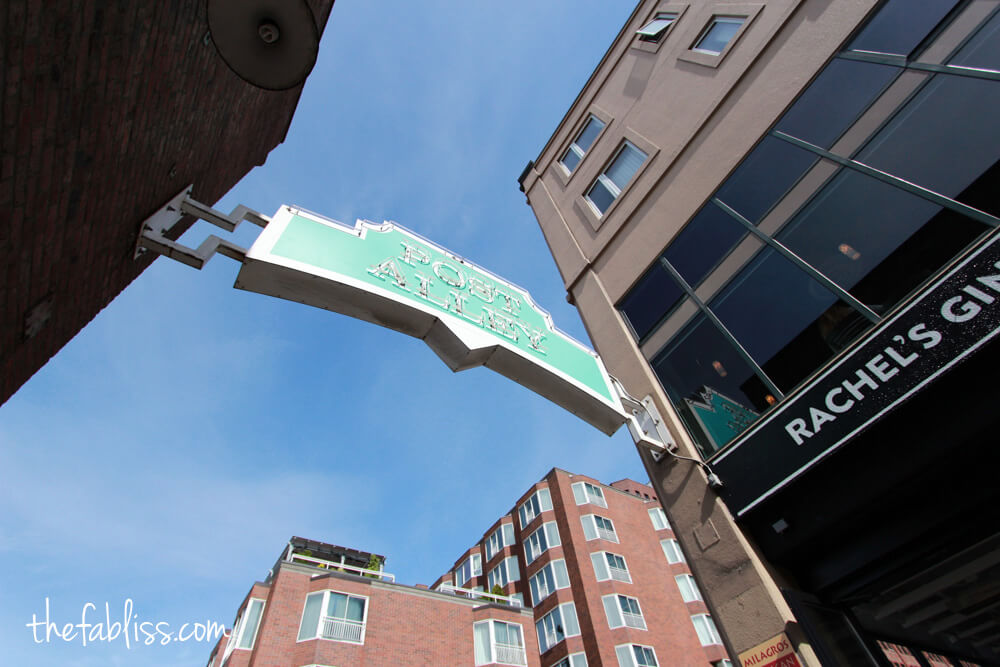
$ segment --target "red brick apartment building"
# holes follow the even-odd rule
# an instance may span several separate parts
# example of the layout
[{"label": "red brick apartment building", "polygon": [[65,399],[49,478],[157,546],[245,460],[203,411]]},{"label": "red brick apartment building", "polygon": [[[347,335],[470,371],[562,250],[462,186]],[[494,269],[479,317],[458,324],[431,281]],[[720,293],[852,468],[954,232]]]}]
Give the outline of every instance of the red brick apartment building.
[{"label": "red brick apartment building", "polygon": [[293,537],[264,582],[255,582],[240,606],[232,631],[215,646],[207,667],[359,667],[513,665],[524,667],[666,667],[731,665],[707,608],[651,487],[626,479],[606,486],[594,479],[554,469],[530,488],[432,588],[398,584],[383,570],[384,556]]},{"label": "red brick apartment building", "polygon": [[[505,664],[540,667],[532,611],[507,598],[479,596],[474,600],[451,592],[431,591],[425,586],[409,586],[395,583],[391,574],[369,568],[374,561],[385,563],[383,556],[293,537],[265,581],[254,584],[241,604],[231,632],[217,643],[208,662],[209,667],[371,667],[409,665],[429,667],[482,664]],[[480,664],[477,655],[489,662]]]},{"label": "red brick apartment building", "polygon": [[457,560],[452,570],[435,581],[434,589],[470,594],[500,586],[503,593],[531,607],[543,667],[639,667],[730,664],[711,616],[652,487],[627,479],[605,485],[592,478],[554,468],[520,497],[512,509],[491,526],[479,542]]}]

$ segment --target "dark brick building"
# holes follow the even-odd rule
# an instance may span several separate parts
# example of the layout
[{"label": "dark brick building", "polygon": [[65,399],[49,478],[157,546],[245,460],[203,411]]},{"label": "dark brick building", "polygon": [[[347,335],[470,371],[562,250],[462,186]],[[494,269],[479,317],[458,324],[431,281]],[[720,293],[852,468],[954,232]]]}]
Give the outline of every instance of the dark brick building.
[{"label": "dark brick building", "polygon": [[[87,0],[47,3],[12,0],[0,6],[0,215],[0,398],[2,403],[153,261],[151,256],[133,258],[140,222],[191,183],[195,200],[214,203],[283,140],[301,92],[301,85],[279,92],[261,89],[241,79],[223,62],[209,34],[204,0],[183,0],[167,3],[133,3]],[[325,25],[334,0],[308,0],[320,32]],[[173,238],[191,223],[190,218],[177,225]]]},{"label": "dark brick building", "polygon": [[652,487],[627,479],[605,485],[592,478],[554,468],[519,499],[510,512],[493,524],[479,542],[456,561],[452,570],[435,581],[434,588],[470,595],[499,586],[505,595],[512,596],[533,610],[543,667],[637,667],[729,664],[714,623]]}]

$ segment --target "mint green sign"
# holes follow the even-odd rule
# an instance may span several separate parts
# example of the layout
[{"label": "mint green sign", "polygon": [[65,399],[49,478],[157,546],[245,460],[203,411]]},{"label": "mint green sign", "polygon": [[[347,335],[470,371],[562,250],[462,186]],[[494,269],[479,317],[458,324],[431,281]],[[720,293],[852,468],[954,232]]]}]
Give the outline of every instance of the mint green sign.
[{"label": "mint green sign", "polygon": [[250,249],[235,287],[302,302],[369,321],[421,338],[455,371],[484,365],[536,391],[608,433],[613,433],[626,419],[601,359],[591,350],[555,328],[548,313],[537,306],[526,291],[395,224],[359,221],[353,228],[288,206],[282,207]]}]

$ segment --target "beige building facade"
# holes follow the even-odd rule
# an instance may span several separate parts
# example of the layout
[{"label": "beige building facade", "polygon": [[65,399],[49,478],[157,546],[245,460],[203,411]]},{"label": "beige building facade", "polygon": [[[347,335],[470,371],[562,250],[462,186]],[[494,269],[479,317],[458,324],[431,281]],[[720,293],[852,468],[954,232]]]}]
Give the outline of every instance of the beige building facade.
[{"label": "beige building facade", "polygon": [[[668,457],[639,453],[696,573],[731,654],[756,665],[755,653],[788,641],[803,664],[892,664],[884,645],[911,652],[915,664],[995,664],[999,661],[1000,541],[996,486],[980,460],[989,456],[997,422],[983,374],[999,354],[993,338],[1000,328],[997,174],[1000,140],[995,116],[1000,104],[1000,3],[993,0],[774,0],[753,3],[640,1],[551,138],[519,178],[568,290],[607,369],[636,397],[652,397],[678,449]],[[712,472],[723,481],[717,490],[707,483]]]}]

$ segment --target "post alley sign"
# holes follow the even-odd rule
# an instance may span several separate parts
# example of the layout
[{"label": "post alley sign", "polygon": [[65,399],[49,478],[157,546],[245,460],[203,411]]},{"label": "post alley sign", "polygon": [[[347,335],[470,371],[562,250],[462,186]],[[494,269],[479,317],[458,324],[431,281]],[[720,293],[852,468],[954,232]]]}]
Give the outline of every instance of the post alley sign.
[{"label": "post alley sign", "polygon": [[608,434],[615,432],[626,419],[604,365],[595,353],[554,327],[549,314],[536,305],[526,291],[393,223],[357,222],[353,228],[304,211],[283,205],[250,249],[234,285],[238,288],[308,304],[378,324],[424,340],[454,372],[483,365],[548,398]]},{"label": "post alley sign", "polygon": [[959,261],[933,284],[853,346],[847,353],[739,436],[736,442],[710,461],[725,485],[722,494],[733,513],[742,515],[820,462],[856,435],[1000,333],[1000,235],[996,232]]}]

